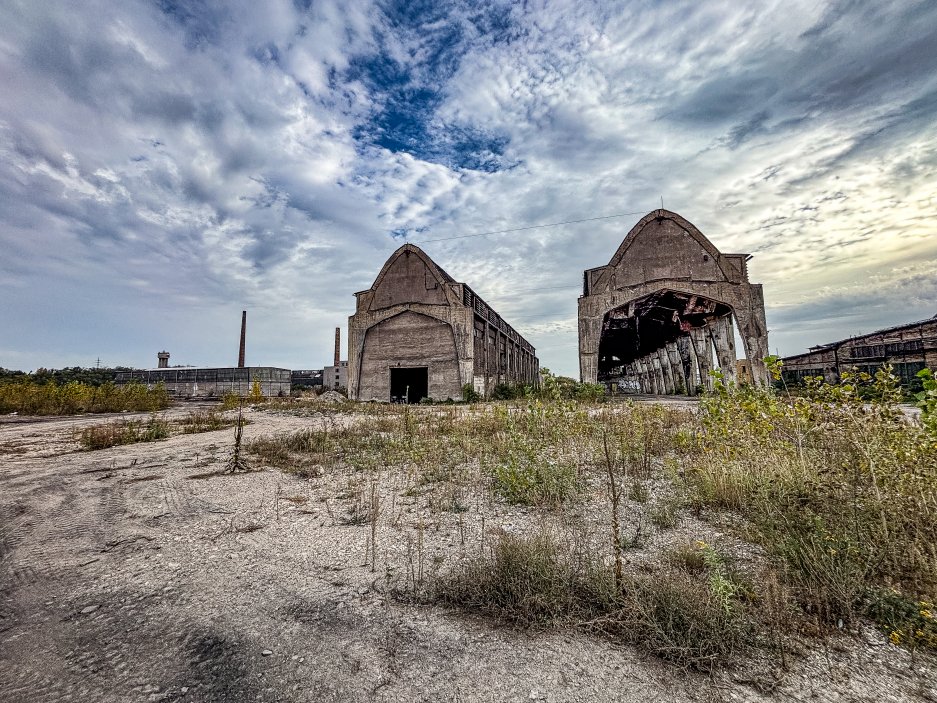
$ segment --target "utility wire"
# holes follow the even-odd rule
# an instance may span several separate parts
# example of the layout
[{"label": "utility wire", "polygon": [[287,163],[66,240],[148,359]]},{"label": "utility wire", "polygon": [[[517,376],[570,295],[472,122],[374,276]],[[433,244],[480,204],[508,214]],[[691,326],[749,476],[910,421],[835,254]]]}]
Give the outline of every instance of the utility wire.
[{"label": "utility wire", "polygon": [[610,215],[551,223],[540,224],[494,231],[484,232],[421,240],[416,240],[424,243],[446,241],[458,239],[478,237],[516,232],[573,224],[598,221],[618,218],[642,214],[646,214],[646,211],[619,213]]}]

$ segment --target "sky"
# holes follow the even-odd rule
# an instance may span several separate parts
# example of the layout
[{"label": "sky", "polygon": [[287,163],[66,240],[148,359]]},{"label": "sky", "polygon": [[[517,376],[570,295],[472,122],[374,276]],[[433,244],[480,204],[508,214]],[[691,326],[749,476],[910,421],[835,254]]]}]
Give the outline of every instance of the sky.
[{"label": "sky", "polygon": [[[179,0],[65,1],[3,0],[0,11],[0,367],[23,369],[95,364],[152,367],[160,349],[171,351],[171,364],[235,365],[241,309],[248,310],[247,364],[316,369],[330,363],[335,329],[354,313],[354,292],[369,288],[387,257],[406,240],[418,244],[458,281],[465,281],[535,346],[542,366],[578,377],[576,309],[584,269],[606,264],[633,224],[662,203],[692,222],[723,252],[751,252],[750,279],[764,285],[771,350],[787,356],[822,342],[937,315],[937,4],[931,0],[737,1],[532,1]],[[483,236],[466,235],[599,217],[607,219]]]}]

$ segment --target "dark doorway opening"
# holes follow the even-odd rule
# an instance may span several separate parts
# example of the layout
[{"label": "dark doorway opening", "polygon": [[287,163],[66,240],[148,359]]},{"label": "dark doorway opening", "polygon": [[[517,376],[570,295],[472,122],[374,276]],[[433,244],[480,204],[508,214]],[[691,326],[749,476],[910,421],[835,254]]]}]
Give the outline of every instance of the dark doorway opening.
[{"label": "dark doorway opening", "polygon": [[404,368],[390,368],[390,390],[391,402],[402,403],[417,403],[423,398],[428,397],[428,367]]},{"label": "dark doorway opening", "polygon": [[600,338],[597,377],[599,382],[609,382],[617,380],[621,375],[626,364],[645,356],[689,333],[690,329],[703,327],[719,318],[732,314],[732,310],[725,304],[694,294],[663,289],[614,309],[605,314]]}]

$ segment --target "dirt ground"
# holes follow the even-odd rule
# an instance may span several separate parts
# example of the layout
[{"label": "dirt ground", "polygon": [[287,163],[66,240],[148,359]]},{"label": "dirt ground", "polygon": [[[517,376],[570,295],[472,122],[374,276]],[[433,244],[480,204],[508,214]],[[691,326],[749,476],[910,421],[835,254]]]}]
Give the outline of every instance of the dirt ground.
[{"label": "dirt ground", "polygon": [[[411,494],[407,476],[383,476],[379,491],[384,510],[374,529],[376,564],[371,564],[371,524],[345,524],[356,479],[351,470],[305,480],[273,469],[200,479],[189,477],[220,469],[231,451],[232,429],[94,451],[81,451],[73,434],[82,427],[102,422],[101,416],[71,418],[0,418],[0,701],[535,701],[937,701],[937,665],[889,644],[872,629],[823,643],[799,656],[774,692],[762,693],[735,670],[709,678],[675,668],[633,648],[618,648],[580,631],[524,631],[435,607],[407,604],[386,596],[386,586],[414,567],[414,544],[420,543],[419,568],[443,568],[451,555],[473,548],[484,529],[513,531],[538,520],[536,512],[504,504],[487,507],[485,526],[456,513],[431,511],[424,496]],[[316,425],[327,420],[250,410],[244,439]],[[162,414],[172,419],[192,410],[180,406]]]}]

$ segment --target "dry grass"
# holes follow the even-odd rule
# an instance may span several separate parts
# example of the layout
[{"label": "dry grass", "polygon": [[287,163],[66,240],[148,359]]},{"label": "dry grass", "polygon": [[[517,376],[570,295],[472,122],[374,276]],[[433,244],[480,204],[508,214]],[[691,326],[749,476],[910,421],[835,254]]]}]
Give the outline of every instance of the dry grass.
[{"label": "dry grass", "polygon": [[193,411],[180,420],[167,420],[154,414],[147,421],[133,420],[119,420],[97,424],[84,428],[76,433],[76,439],[83,448],[89,450],[99,450],[122,445],[160,440],[180,433],[187,434],[215,431],[236,425],[236,418],[229,418],[212,411]]},{"label": "dry grass", "polygon": [[170,424],[162,419],[154,416],[146,421],[116,421],[95,425],[82,429],[77,435],[77,439],[83,448],[89,450],[99,450],[121,445],[154,441],[166,438],[170,435]]},{"label": "dry grass", "polygon": [[630,574],[620,583],[598,553],[581,544],[571,545],[545,533],[528,536],[503,536],[486,552],[463,563],[460,568],[433,581],[424,595],[435,601],[525,625],[551,625],[574,626],[602,635],[615,643],[637,645],[666,660],[708,673],[729,661],[733,653],[752,644],[755,628],[742,604],[716,576],[717,566],[702,565],[692,573],[677,569],[661,569],[652,574]]},{"label": "dry grass", "polygon": [[[729,510],[746,518],[748,535],[781,561],[785,578],[805,611],[828,625],[850,624],[868,610],[869,595],[879,588],[893,587],[909,601],[932,601],[937,593],[937,443],[920,424],[909,422],[896,404],[900,396],[894,378],[883,373],[876,379],[848,377],[839,385],[814,384],[802,397],[790,398],[766,391],[728,389],[724,387],[704,404],[696,454],[685,465],[691,498],[700,509]],[[864,382],[869,388],[860,394],[857,387]]]},{"label": "dry grass", "polygon": [[[349,404],[315,411],[322,420],[316,429],[253,440],[247,449],[264,463],[304,476],[350,475],[342,523],[359,524],[396,521],[391,492],[419,501],[439,523],[458,518],[463,547],[424,572],[421,534],[407,536],[408,559],[399,593],[526,625],[582,627],[619,643],[633,643],[680,665],[711,672],[751,648],[768,649],[784,664],[793,638],[853,625],[871,616],[896,643],[932,648],[935,630],[931,614],[937,580],[937,445],[925,429],[899,413],[889,379],[882,377],[870,405],[847,387],[819,385],[796,399],[768,391],[719,387],[696,414],[664,407],[540,401],[417,408]],[[743,575],[719,549],[664,532],[699,528],[699,519],[731,534],[749,556]],[[503,509],[529,514],[520,531],[487,542],[485,518]],[[386,518],[373,501],[380,490],[390,503]],[[465,531],[481,536],[481,543],[466,548]],[[622,558],[629,550],[640,559]]]}]

